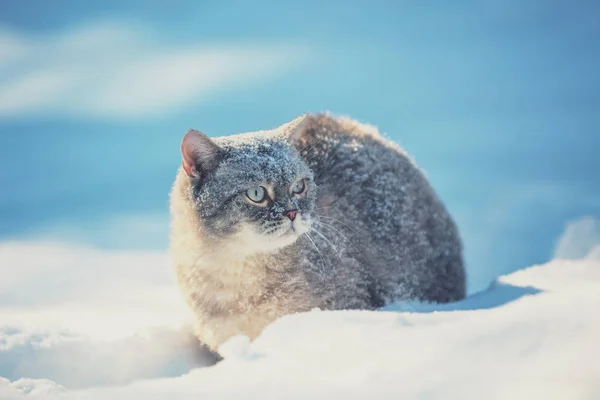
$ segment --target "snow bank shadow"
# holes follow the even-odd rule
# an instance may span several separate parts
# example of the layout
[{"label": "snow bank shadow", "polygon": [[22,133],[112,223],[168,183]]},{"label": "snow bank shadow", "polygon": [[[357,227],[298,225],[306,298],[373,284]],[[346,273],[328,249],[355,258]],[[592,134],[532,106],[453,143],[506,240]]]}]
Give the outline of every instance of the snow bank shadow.
[{"label": "snow bank shadow", "polygon": [[413,303],[399,303],[384,307],[380,310],[387,311],[427,313],[441,311],[452,311],[483,310],[490,309],[502,306],[515,301],[525,296],[535,295],[543,291],[539,289],[531,286],[517,286],[506,283],[494,281],[487,290],[476,293],[458,302],[443,304]]},{"label": "snow bank shadow", "polygon": [[190,332],[161,329],[142,336],[138,335],[110,342],[102,342],[94,341],[67,333],[26,333],[17,329],[0,327],[0,376],[13,380],[24,378],[46,378],[73,389],[88,387],[125,384],[140,379],[181,376],[194,368],[214,365],[219,357],[202,346]]}]

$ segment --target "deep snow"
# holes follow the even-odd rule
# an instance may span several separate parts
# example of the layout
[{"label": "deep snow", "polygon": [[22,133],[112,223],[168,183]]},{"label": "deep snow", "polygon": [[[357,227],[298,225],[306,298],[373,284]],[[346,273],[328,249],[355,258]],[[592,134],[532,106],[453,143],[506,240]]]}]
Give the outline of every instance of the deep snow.
[{"label": "deep snow", "polygon": [[[226,360],[208,368],[199,368],[215,363],[211,354],[199,348],[185,327],[188,316],[176,290],[165,253],[116,253],[51,244],[11,243],[0,244],[0,377],[0,399],[65,398],[89,399],[304,398],[533,399],[600,399],[600,246],[580,238],[591,222],[584,221],[568,228],[558,244],[555,260],[501,277],[486,290],[458,303],[445,305],[395,304],[380,311],[312,312],[284,317],[269,326],[255,342],[249,343],[245,337],[235,337],[220,348]],[[561,259],[567,255],[578,260]]]}]

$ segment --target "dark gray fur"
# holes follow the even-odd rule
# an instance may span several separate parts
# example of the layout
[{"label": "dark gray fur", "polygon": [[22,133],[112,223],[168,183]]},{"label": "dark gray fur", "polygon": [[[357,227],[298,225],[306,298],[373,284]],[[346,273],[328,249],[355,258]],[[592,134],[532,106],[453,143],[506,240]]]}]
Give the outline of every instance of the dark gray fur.
[{"label": "dark gray fur", "polygon": [[[457,227],[421,171],[409,157],[395,144],[383,138],[375,132],[369,134],[349,121],[339,121],[322,114],[311,120],[305,134],[297,138],[294,144],[302,149],[301,154],[313,172],[318,189],[317,212],[315,226],[332,244],[321,237],[318,244],[330,267],[333,292],[345,294],[328,296],[332,308],[363,308],[378,307],[395,300],[416,300],[434,302],[450,302],[464,298],[466,282],[461,243]],[[319,265],[320,256],[309,249],[309,265]],[[348,282],[347,275],[357,278]],[[351,270],[340,274],[339,269]]]}]

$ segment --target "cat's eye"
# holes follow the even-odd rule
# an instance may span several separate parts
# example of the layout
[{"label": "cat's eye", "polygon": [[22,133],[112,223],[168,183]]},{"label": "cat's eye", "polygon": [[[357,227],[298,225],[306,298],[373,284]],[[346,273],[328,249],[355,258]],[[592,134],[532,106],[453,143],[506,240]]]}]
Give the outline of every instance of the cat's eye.
[{"label": "cat's eye", "polygon": [[260,203],[264,201],[266,196],[266,191],[264,187],[260,186],[256,186],[246,191],[246,196],[252,201],[256,203]]},{"label": "cat's eye", "polygon": [[301,194],[305,189],[305,183],[303,179],[298,181],[292,186],[291,190],[293,194]]}]

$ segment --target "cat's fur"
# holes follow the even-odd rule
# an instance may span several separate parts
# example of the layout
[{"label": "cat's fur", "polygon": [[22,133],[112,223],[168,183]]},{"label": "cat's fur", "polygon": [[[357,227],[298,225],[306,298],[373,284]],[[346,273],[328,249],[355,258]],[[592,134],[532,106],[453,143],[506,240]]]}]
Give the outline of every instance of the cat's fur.
[{"label": "cat's fur", "polygon": [[[313,309],[372,309],[397,300],[448,302],[462,299],[465,294],[465,279],[460,238],[455,224],[419,169],[399,146],[383,138],[374,128],[346,119],[320,115],[306,115],[273,130],[211,139],[195,131],[188,132],[182,144],[183,166],[179,171],[171,195],[171,249],[179,286],[196,319],[196,332],[199,340],[213,349],[233,335],[242,334],[254,338],[272,321],[283,315]],[[271,200],[262,205],[252,204],[245,191],[258,185],[266,187]],[[306,179],[306,189],[301,195],[292,195],[289,188],[299,179]],[[299,212],[293,222],[283,214],[291,208]]]}]

